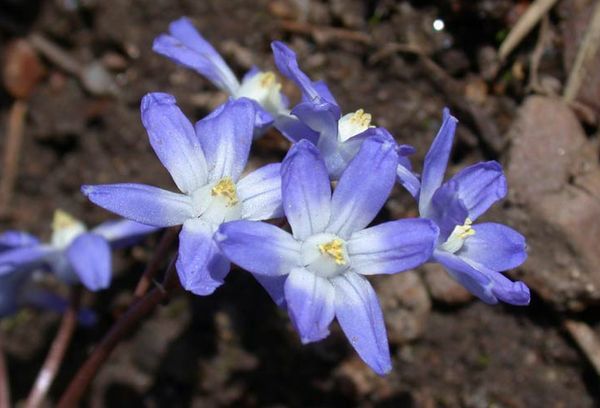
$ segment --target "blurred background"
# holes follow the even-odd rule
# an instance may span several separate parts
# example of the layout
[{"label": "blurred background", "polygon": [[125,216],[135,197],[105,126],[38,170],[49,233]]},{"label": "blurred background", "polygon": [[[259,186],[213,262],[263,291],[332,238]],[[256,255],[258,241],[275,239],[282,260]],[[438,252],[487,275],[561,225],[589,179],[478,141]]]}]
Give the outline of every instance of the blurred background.
[{"label": "blurred background", "polygon": [[[151,52],[152,41],[173,20],[186,14],[239,75],[255,65],[274,70],[269,42],[280,38],[297,51],[301,67],[314,79],[325,79],[345,113],[361,108],[373,115],[374,124],[385,127],[401,142],[417,147],[413,162],[417,171],[441,122],[441,110],[447,105],[460,122],[450,172],[481,160],[500,160],[509,179],[509,197],[484,217],[509,224],[528,236],[530,259],[510,276],[525,281],[534,291],[530,307],[488,306],[474,299],[436,266],[373,280],[383,305],[395,370],[384,378],[377,377],[356,355],[335,323],[328,340],[302,347],[287,318],[247,273],[232,271],[225,285],[207,299],[181,294],[159,309],[119,346],[87,392],[85,404],[92,407],[208,407],[231,406],[278,407],[590,407],[600,405],[600,178],[598,135],[600,108],[600,5],[594,0],[442,0],[438,1],[346,0],[204,0],[109,1],[89,0],[0,0],[0,51],[3,80],[0,92],[0,228],[23,229],[48,239],[53,211],[60,207],[93,226],[111,216],[88,202],[78,190],[83,183],[141,182],[173,189],[172,181],[151,150],[139,117],[139,99],[150,90],[173,93],[191,121],[199,120],[226,98],[200,76]],[[110,289],[84,298],[85,304],[98,312],[98,325],[79,328],[48,399],[48,407],[58,398],[82,361],[123,310],[158,238],[154,236],[128,251],[115,253],[114,282]],[[46,311],[26,310],[0,322],[14,402],[25,399],[59,324],[60,316]],[[254,145],[251,167],[281,160],[289,144],[274,130]],[[416,207],[408,193],[396,187],[379,220],[416,216]],[[289,82],[283,86],[294,101],[299,92]]]}]

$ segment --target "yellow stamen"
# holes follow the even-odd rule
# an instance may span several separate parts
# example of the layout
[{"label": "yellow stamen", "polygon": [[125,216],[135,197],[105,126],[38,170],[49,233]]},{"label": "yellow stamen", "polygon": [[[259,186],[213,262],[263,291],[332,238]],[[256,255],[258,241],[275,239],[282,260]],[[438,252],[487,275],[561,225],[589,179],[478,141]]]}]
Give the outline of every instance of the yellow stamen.
[{"label": "yellow stamen", "polygon": [[225,177],[218,182],[212,189],[211,192],[212,196],[221,196],[226,198],[229,207],[236,205],[239,202],[236,191],[236,187],[233,181],[229,177]]},{"label": "yellow stamen", "polygon": [[455,227],[453,234],[456,234],[457,237],[463,240],[464,240],[470,236],[475,235],[475,231],[472,227],[472,220],[468,218],[465,221],[464,225]]},{"label": "yellow stamen", "polygon": [[264,88],[268,88],[272,86],[276,83],[276,77],[274,73],[270,71],[267,71],[258,75],[260,75],[260,86]]},{"label": "yellow stamen", "polygon": [[368,113],[366,113],[363,109],[359,109],[350,117],[350,122],[356,125],[363,127],[369,127],[372,119],[372,115]]},{"label": "yellow stamen", "polygon": [[58,231],[75,226],[80,224],[80,221],[71,215],[61,209],[57,209],[54,213],[53,219],[52,226],[53,231]]},{"label": "yellow stamen", "polygon": [[320,249],[321,254],[326,254],[334,260],[337,265],[344,265],[347,263],[344,256],[343,247],[343,242],[339,239],[335,239],[327,243],[318,245],[319,251]]}]

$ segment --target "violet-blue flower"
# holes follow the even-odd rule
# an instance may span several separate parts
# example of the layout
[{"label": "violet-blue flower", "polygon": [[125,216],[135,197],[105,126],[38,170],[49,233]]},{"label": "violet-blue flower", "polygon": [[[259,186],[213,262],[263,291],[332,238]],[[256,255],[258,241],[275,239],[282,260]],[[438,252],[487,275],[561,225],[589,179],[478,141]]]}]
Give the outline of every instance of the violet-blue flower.
[{"label": "violet-blue flower", "polygon": [[421,217],[433,220],[439,226],[440,234],[432,260],[441,264],[446,268],[450,275],[467,289],[486,303],[494,304],[500,301],[516,305],[527,305],[530,300],[530,291],[522,281],[512,282],[502,272],[517,267],[525,261],[527,256],[525,238],[516,231],[502,224],[492,223],[473,224],[487,209],[497,201],[505,197],[507,190],[506,180],[500,164],[495,161],[482,162],[465,168],[444,183],[443,180],[452,147],[457,121],[445,108],[442,125],[425,159],[420,189],[417,197]]},{"label": "violet-blue flower", "polygon": [[330,322],[336,317],[347,337],[362,359],[378,374],[386,374],[391,368],[389,350],[382,313],[376,294],[364,275],[397,273],[420,265],[431,256],[437,234],[437,228],[431,221],[422,219],[408,219],[384,223],[370,228],[366,228],[383,206],[394,184],[397,161],[395,146],[386,138],[374,137],[366,140],[341,177],[333,193],[325,164],[315,146],[307,140],[301,140],[291,148],[282,164],[282,191],[283,207],[294,235],[273,225],[261,222],[237,221],[222,224],[216,235],[220,248],[231,261],[254,274],[262,282],[267,280],[269,292],[280,305],[286,305],[291,319],[304,343],[320,340],[328,335]]},{"label": "violet-blue flower", "polygon": [[37,270],[49,270],[60,280],[68,284],[81,283],[90,290],[95,291],[107,288],[111,280],[111,248],[120,247],[157,229],[128,220],[110,221],[102,224],[88,231],[84,224],[62,210],[55,211],[52,227],[53,231],[50,243],[43,243],[33,236],[19,231],[8,231],[0,235],[0,276],[12,285],[20,285],[31,272]]},{"label": "violet-blue flower", "polygon": [[208,79],[218,88],[224,91],[234,98],[246,97],[255,102],[256,112],[256,137],[260,134],[281,116],[283,121],[290,122],[286,117],[289,113],[287,97],[281,93],[281,85],[272,71],[261,71],[257,68],[253,68],[245,74],[240,83],[228,65],[214,48],[195,28],[190,20],[184,16],[169,24],[169,33],[159,35],[154,41],[153,50],[179,64],[194,70]]},{"label": "violet-blue flower", "polygon": [[[317,146],[325,162],[329,173],[332,179],[338,179],[348,164],[357,153],[363,141],[379,133],[389,134],[385,129],[371,125],[372,116],[361,108],[354,112],[342,115],[340,107],[325,83],[321,81],[313,81],[299,68],[296,53],[280,41],[274,41],[272,47],[276,64],[281,74],[295,82],[302,92],[303,101],[292,109],[291,114],[296,116],[313,131],[308,133],[303,129],[288,128],[285,123],[275,124],[293,143],[303,139],[307,139]],[[414,148],[407,145],[399,145],[395,147],[398,152],[398,162],[397,171],[402,177],[398,179],[412,194],[419,182],[411,170],[411,165],[408,156],[414,153]]]},{"label": "violet-blue flower", "polygon": [[283,214],[281,206],[281,183],[279,163],[263,166],[240,179],[248,159],[253,134],[255,111],[254,104],[246,98],[231,100],[193,126],[177,106],[174,96],[162,93],[150,93],[143,98],[141,106],[142,121],[148,133],[152,147],[162,163],[168,170],[181,193],[176,193],[143,184],[120,184],[83,186],[82,191],[94,203],[124,217],[143,223],[160,227],[183,225],[179,238],[179,253],[176,266],[183,287],[197,295],[208,295],[221,285],[230,268],[230,262],[222,255],[213,239],[213,234],[221,223],[238,219],[261,220],[279,217]]}]

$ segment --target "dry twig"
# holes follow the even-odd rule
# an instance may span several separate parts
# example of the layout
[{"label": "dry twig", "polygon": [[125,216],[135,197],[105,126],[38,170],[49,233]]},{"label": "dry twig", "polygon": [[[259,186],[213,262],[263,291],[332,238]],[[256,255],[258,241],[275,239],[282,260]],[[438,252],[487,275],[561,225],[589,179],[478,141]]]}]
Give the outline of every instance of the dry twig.
[{"label": "dry twig", "polygon": [[6,215],[11,201],[15,183],[18,172],[18,166],[24,130],[24,125],[27,108],[27,103],[23,100],[16,100],[12,106],[9,115],[6,144],[4,150],[2,178],[0,181],[0,215]]},{"label": "dry twig", "polygon": [[41,405],[60,367],[70,343],[77,324],[77,318],[81,296],[81,288],[74,288],[72,292],[69,307],[63,316],[59,329],[48,354],[25,404],[25,408],[35,408]]},{"label": "dry twig", "polygon": [[521,42],[537,24],[548,11],[553,7],[557,0],[535,0],[528,8],[525,12],[519,19],[499,48],[499,57],[501,61],[504,61],[508,56]]},{"label": "dry twig", "polygon": [[563,97],[567,103],[573,102],[577,96],[584,80],[588,74],[588,69],[598,69],[598,67],[590,63],[593,60],[600,45],[600,2],[598,2],[594,8],[594,11],[582,42],[578,50],[575,61],[568,78]]},{"label": "dry twig", "polygon": [[594,332],[586,323],[568,319],[564,321],[564,326],[593,367],[599,378],[600,376],[600,341],[597,337]]}]

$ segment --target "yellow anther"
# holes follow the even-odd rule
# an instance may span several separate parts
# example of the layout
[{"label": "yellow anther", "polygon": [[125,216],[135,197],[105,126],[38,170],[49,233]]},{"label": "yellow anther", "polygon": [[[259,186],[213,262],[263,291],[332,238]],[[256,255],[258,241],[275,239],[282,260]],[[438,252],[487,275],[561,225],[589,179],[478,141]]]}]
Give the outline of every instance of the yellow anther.
[{"label": "yellow anther", "polygon": [[337,265],[344,265],[347,263],[344,255],[344,251],[343,242],[339,239],[335,239],[327,243],[318,245],[319,250],[322,254],[326,254],[334,260]]},{"label": "yellow anther", "polygon": [[368,113],[366,113],[363,109],[359,109],[355,112],[354,112],[350,119],[350,122],[355,125],[363,127],[369,127],[372,119],[372,115]]},{"label": "yellow anther", "polygon": [[276,77],[274,73],[270,71],[267,71],[260,74],[260,86],[264,88],[268,88],[272,86],[276,83]]},{"label": "yellow anther", "polygon": [[68,228],[80,225],[80,221],[71,215],[61,209],[57,209],[54,213],[53,219],[52,226],[53,231],[59,231]]},{"label": "yellow anther", "polygon": [[220,196],[224,197],[227,201],[227,206],[231,207],[238,203],[238,199],[236,191],[236,187],[233,181],[229,177],[225,177],[218,182],[212,189],[211,192],[212,196]]},{"label": "yellow anther", "polygon": [[470,236],[475,235],[475,231],[472,227],[472,220],[468,218],[465,221],[464,225],[460,226],[457,226],[453,232],[454,233],[455,233],[457,237],[463,240],[464,240]]}]

